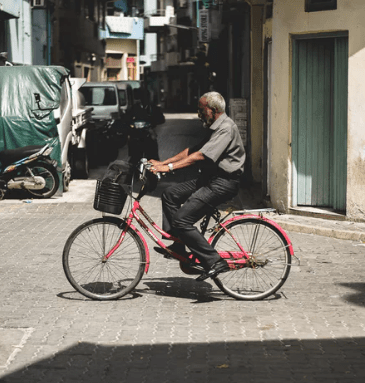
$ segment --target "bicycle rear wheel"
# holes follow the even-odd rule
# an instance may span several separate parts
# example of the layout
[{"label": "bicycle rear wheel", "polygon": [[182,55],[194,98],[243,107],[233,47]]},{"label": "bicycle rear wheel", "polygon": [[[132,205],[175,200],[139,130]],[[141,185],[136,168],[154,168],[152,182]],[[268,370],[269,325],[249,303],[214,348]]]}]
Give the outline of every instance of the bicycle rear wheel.
[{"label": "bicycle rear wheel", "polygon": [[[221,274],[213,280],[219,288],[227,294],[237,299],[246,300],[261,300],[275,293],[285,282],[289,274],[291,266],[291,256],[288,242],[279,230],[271,224],[258,218],[245,218],[235,221],[233,221],[226,226],[233,236],[241,245],[250,257],[244,267]],[[238,251],[238,246],[229,234],[223,229],[217,233],[211,244],[218,251]]]},{"label": "bicycle rear wheel", "polygon": [[125,224],[120,218],[110,217],[105,217],[86,222],[77,228],[70,236],[65,245],[63,253],[63,268],[69,282],[76,290],[86,297],[97,300],[110,300],[120,298],[132,291],[142,278],[144,272],[146,260],[145,249],[143,243],[135,231],[129,228],[120,246],[109,258],[105,263],[101,260],[117,243]]}]

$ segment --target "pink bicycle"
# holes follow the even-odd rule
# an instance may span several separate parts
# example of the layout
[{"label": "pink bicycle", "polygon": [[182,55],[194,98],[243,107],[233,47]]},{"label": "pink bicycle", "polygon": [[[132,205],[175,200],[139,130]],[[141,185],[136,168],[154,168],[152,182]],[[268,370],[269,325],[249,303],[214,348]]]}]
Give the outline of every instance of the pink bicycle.
[{"label": "pink bicycle", "polygon": [[[102,181],[98,181],[94,207],[99,210],[120,214],[128,195],[131,197],[131,208],[124,219],[104,214],[102,218],[94,219],[84,223],[74,230],[66,242],[63,253],[63,268],[69,283],[81,294],[94,300],[109,300],[121,298],[132,291],[140,281],[144,273],[148,273],[150,262],[150,253],[145,239],[140,231],[133,224],[135,220],[155,243],[166,250],[166,245],[159,239],[150,228],[151,227],[165,239],[180,241],[161,229],[143,209],[140,202],[147,191],[146,186],[153,175],[148,170],[148,164],[142,164],[140,171],[140,179],[142,184],[137,197],[133,197],[131,189],[123,188],[117,183],[103,185]],[[262,212],[258,215],[229,211],[222,220],[217,209],[211,215],[204,218],[201,223],[202,233],[211,232],[209,242],[228,263],[231,270],[220,274],[212,279],[221,291],[236,299],[247,300],[261,300],[275,293],[285,282],[289,274],[291,266],[291,258],[294,254],[292,245],[287,235],[279,225],[263,216]],[[192,255],[188,258],[167,250],[171,257],[179,261],[181,270],[187,274],[201,274],[204,270]],[[208,229],[210,218],[215,219],[215,224]]]}]

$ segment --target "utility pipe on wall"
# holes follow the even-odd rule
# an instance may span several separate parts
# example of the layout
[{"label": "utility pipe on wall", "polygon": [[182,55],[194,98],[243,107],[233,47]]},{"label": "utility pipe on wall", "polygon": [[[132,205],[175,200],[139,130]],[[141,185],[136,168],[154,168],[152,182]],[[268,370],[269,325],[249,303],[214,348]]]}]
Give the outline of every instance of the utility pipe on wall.
[{"label": "utility pipe on wall", "polygon": [[197,27],[198,29],[200,25],[199,18],[199,0],[197,0],[196,3],[196,13],[197,23]]}]

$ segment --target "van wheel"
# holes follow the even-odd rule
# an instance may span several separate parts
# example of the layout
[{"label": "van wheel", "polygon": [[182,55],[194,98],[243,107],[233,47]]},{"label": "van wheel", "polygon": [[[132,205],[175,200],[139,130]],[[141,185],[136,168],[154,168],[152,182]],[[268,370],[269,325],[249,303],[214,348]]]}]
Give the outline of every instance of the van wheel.
[{"label": "van wheel", "polygon": [[68,161],[67,160],[65,170],[63,173],[63,191],[66,192],[69,190],[69,187],[71,179],[71,167]]}]

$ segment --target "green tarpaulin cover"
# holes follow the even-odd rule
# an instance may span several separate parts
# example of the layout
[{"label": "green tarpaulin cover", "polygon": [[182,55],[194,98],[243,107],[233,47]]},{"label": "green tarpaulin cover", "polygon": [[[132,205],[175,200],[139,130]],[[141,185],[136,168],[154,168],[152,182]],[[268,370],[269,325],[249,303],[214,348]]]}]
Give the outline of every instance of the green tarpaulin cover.
[{"label": "green tarpaulin cover", "polygon": [[[8,67],[0,67],[0,151],[6,149],[13,149],[30,145],[44,145],[46,141],[58,136],[57,125],[54,117],[53,110],[59,107],[61,94],[61,89],[64,79],[69,73],[65,68],[58,66],[10,66]],[[52,158],[56,159],[61,167],[61,151],[59,141],[57,147],[53,150]],[[35,94],[40,95],[40,101],[37,103]]]}]

